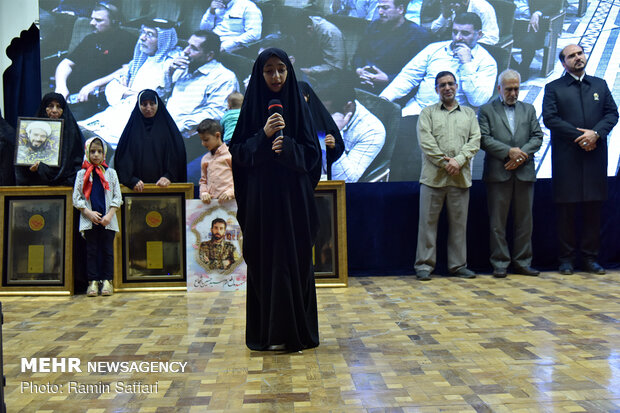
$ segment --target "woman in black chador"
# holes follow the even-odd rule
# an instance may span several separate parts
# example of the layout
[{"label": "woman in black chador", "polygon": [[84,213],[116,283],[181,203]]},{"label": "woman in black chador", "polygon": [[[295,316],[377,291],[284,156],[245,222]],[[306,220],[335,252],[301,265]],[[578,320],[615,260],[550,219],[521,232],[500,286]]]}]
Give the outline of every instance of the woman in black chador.
[{"label": "woman in black chador", "polygon": [[309,107],[313,121],[314,126],[318,134],[323,136],[325,141],[326,156],[324,168],[328,179],[331,179],[331,165],[341,156],[344,151],[344,143],[339,130],[332,117],[312,88],[307,82],[300,81],[299,84],[300,89]]},{"label": "woman in black chador", "polygon": [[183,139],[174,121],[167,110],[163,102],[154,90],[147,89],[140,92],[134,109],[120,138],[114,157],[114,167],[117,173],[120,183],[136,191],[143,191],[145,183],[154,183],[162,187],[167,187],[170,183],[187,181],[187,165],[185,148]]},{"label": "woman in black chador", "polygon": [[42,162],[37,162],[30,166],[15,166],[16,185],[40,185],[63,186],[73,186],[77,172],[81,169],[84,152],[83,148],[84,140],[78,125],[62,95],[57,93],[48,93],[43,97],[36,118],[64,119],[60,155],[60,167],[52,167]]},{"label": "woman in black chador", "polygon": [[0,186],[11,186],[15,185],[14,161],[15,151],[15,131],[2,116],[0,111]]},{"label": "woman in black chador", "polygon": [[[298,88],[293,68],[285,52],[271,47],[260,54],[254,65],[250,82],[247,88],[238,123],[230,143],[235,191],[238,207],[237,217],[243,232],[243,253],[247,266],[246,343],[252,350],[277,350],[296,351],[319,346],[316,296],[312,256],[312,249],[318,229],[318,220],[313,190],[319,180],[321,167],[320,149],[309,111]],[[269,117],[268,104],[273,99],[281,100],[284,116],[275,113]],[[280,129],[284,135],[278,137]]]}]

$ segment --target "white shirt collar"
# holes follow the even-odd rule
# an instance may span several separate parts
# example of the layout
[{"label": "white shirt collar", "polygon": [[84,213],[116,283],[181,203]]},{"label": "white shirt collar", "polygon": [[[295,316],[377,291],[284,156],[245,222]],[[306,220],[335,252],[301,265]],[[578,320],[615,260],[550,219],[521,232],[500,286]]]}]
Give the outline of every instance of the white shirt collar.
[{"label": "white shirt collar", "polygon": [[579,77],[575,75],[572,73],[568,72],[574,79],[581,82],[585,76],[585,70],[581,77]]}]

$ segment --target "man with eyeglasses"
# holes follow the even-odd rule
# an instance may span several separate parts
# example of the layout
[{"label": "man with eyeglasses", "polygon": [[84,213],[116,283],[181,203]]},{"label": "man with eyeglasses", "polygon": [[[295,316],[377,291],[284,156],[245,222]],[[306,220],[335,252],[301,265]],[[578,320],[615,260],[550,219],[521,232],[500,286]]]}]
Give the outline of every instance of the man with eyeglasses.
[{"label": "man with eyeglasses", "polygon": [[432,43],[415,56],[400,72],[388,86],[381,92],[379,96],[392,102],[406,96],[418,86],[417,92],[413,98],[407,102],[402,111],[402,116],[410,116],[419,114],[422,109],[437,102],[434,80],[437,73],[444,70],[448,70],[455,74],[459,87],[456,92],[456,101],[461,105],[467,105],[473,107],[478,107],[486,103],[492,95],[497,74],[497,65],[494,59],[482,46],[478,45],[478,41],[482,35],[480,17],[472,13],[463,13],[455,17],[452,27],[452,41],[447,41]]},{"label": "man with eyeglasses", "polygon": [[466,232],[469,198],[469,188],[472,184],[471,171],[471,160],[480,148],[480,131],[474,110],[459,104],[456,98],[459,86],[453,73],[441,70],[435,77],[435,89],[441,101],[422,110],[417,125],[420,146],[422,153],[422,173],[420,179],[419,220],[415,268],[418,279],[422,281],[429,281],[436,264],[436,249],[437,229],[440,213],[445,202],[449,223],[448,246],[448,269],[451,275],[463,278],[475,278],[475,274],[467,268]]},{"label": "man with eyeglasses", "polygon": [[115,5],[105,2],[100,2],[92,9],[90,24],[94,32],[85,37],[58,65],[55,72],[55,78],[56,84],[55,91],[74,103],[90,103],[71,107],[75,116],[80,119],[93,114],[97,108],[93,98],[99,91],[99,79],[120,68],[123,64],[131,59],[135,42],[135,36],[120,28],[121,19],[119,10]]}]

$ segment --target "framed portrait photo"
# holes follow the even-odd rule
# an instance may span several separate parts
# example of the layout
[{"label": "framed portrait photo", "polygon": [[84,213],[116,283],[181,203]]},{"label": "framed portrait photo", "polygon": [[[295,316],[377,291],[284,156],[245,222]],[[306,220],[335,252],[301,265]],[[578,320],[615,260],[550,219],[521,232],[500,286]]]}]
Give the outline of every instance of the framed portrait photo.
[{"label": "framed portrait photo", "polygon": [[237,205],[235,200],[222,201],[216,200],[207,205],[200,200],[186,200],[186,229],[187,291],[192,292],[245,290],[247,278],[247,266],[242,257],[243,238],[240,226],[236,218]]},{"label": "framed portrait photo", "polygon": [[49,166],[54,167],[60,166],[60,162],[63,126],[64,120],[60,119],[18,117],[17,132],[15,150],[15,166],[30,166],[38,162],[42,162]]}]

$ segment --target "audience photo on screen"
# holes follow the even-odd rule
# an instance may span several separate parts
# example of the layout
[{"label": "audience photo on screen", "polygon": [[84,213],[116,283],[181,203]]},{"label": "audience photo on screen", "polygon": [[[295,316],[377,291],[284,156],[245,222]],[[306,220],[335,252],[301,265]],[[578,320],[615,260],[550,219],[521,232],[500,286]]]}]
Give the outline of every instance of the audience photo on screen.
[{"label": "audience photo on screen", "polygon": [[472,13],[464,13],[455,17],[453,24],[452,41],[435,42],[425,48],[409,62],[389,85],[381,92],[380,96],[390,101],[396,100],[408,95],[414,88],[418,87],[416,95],[407,102],[402,111],[402,116],[409,116],[419,114],[422,109],[437,102],[439,97],[435,91],[435,75],[441,71],[448,70],[455,74],[458,85],[456,98],[459,104],[474,107],[478,107],[486,103],[493,95],[497,72],[497,65],[494,59],[482,46],[478,45],[478,39],[482,36],[480,16]]},{"label": "audience photo on screen", "polygon": [[348,183],[357,182],[381,150],[385,142],[386,134],[385,128],[381,121],[355,98],[355,93],[352,81],[340,80],[338,89],[332,88],[328,91],[321,91],[325,105],[331,114],[336,125],[340,131],[344,144],[344,151],[340,157],[333,162],[331,169],[331,180],[343,180]]},{"label": "audience photo on screen", "polygon": [[439,40],[446,40],[450,38],[450,33],[454,19],[459,14],[467,12],[476,14],[480,17],[482,26],[482,34],[478,42],[490,45],[495,45],[499,40],[499,28],[494,7],[487,0],[441,0],[441,12],[437,18],[433,21],[430,27],[432,32],[437,36]]},{"label": "audience photo on screen", "polygon": [[201,30],[192,34],[184,51],[168,61],[166,71],[166,91],[170,94],[167,103],[168,110],[175,121],[180,132],[187,138],[195,134],[197,125],[205,118],[221,119],[227,108],[227,97],[239,89],[236,75],[221,64],[218,60],[220,53],[220,41],[217,35],[208,31]]},{"label": "audience photo on screen", "polygon": [[227,52],[232,52],[250,43],[260,39],[262,31],[263,16],[260,10],[255,3],[249,0],[213,0],[208,9],[204,14],[200,23],[200,29],[211,31],[220,37],[221,43],[221,50]]},{"label": "audience photo on screen", "polygon": [[126,123],[137,100],[137,94],[142,90],[147,89],[160,90],[165,87],[166,63],[177,44],[177,35],[172,23],[162,19],[154,19],[143,24],[140,30],[140,36],[134,48],[133,58],[129,63],[107,77],[108,82],[105,91],[106,97],[110,106],[90,118],[80,121],[80,126],[103,138],[112,148],[116,148],[121,134]]},{"label": "audience photo on screen", "polygon": [[377,6],[379,18],[368,26],[359,43],[352,60],[352,64],[359,79],[361,88],[377,93],[384,89],[413,57],[431,42],[431,38],[427,31],[416,24],[405,19],[404,14],[407,0],[379,0]]},{"label": "audience photo on screen", "polygon": [[100,2],[94,7],[90,16],[90,26],[93,32],[87,35],[57,66],[55,70],[55,91],[63,95],[71,104],[75,116],[80,119],[93,115],[97,110],[96,95],[102,92],[101,88],[107,84],[106,76],[114,72],[131,59],[136,39],[134,35],[120,27],[121,21],[120,12],[115,5],[105,2]]}]

